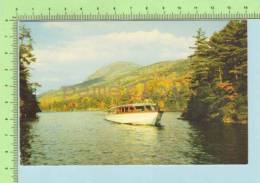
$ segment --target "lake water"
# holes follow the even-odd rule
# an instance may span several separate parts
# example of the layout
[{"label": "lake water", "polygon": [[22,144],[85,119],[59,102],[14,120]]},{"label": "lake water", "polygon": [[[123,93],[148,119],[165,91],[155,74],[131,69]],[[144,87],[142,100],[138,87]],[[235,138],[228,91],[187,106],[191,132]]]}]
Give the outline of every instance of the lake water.
[{"label": "lake water", "polygon": [[179,119],[180,113],[169,112],[164,114],[161,121],[162,127],[146,126],[138,126],[114,123],[104,120],[105,112],[55,112],[51,113],[39,113],[39,120],[28,122],[22,125],[20,134],[21,158],[21,164],[28,165],[78,165],[101,164],[240,164],[247,163],[247,125],[226,125],[213,123],[209,124],[193,123]]}]

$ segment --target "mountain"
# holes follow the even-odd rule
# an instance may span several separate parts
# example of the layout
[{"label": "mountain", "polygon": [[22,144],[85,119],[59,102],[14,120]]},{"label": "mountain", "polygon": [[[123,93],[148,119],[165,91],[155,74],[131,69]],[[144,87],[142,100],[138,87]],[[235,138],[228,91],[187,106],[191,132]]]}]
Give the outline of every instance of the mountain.
[{"label": "mountain", "polygon": [[91,80],[99,78],[105,79],[109,79],[114,78],[121,75],[128,73],[137,69],[141,67],[140,65],[131,62],[119,61],[118,62],[114,62],[108,65],[106,65],[97,70],[94,74],[90,75],[87,80]]},{"label": "mountain", "polygon": [[65,87],[63,88],[83,88],[83,89],[87,87],[99,85],[105,82],[126,74],[132,72],[141,67],[142,66],[131,62],[121,61],[117,61],[119,62],[114,62],[110,64],[104,66],[95,71],[94,73],[87,78],[87,80],[77,84],[71,86]]},{"label": "mountain", "polygon": [[188,82],[189,74],[188,69],[189,65],[189,61],[185,60],[178,60],[176,61],[164,61],[146,66],[142,66],[128,62],[115,62],[99,69],[92,74],[86,81],[70,86],[63,87],[59,89],[42,94],[39,98],[40,105],[42,110],[53,111],[83,110],[96,109],[106,109],[112,106],[132,102],[143,102],[148,101],[160,104],[162,108],[169,110],[182,110],[185,106],[185,101],[188,90]]}]

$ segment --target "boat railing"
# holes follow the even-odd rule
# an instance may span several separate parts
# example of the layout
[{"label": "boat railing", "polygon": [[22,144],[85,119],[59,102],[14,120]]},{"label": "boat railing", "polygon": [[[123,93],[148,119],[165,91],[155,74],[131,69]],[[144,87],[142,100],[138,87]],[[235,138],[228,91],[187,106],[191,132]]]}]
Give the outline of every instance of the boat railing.
[{"label": "boat railing", "polygon": [[154,105],[155,106],[148,105],[146,106],[123,106],[115,107],[109,110],[109,111],[107,112],[116,114],[129,113],[138,113],[153,112],[157,112],[159,111],[158,107]]}]

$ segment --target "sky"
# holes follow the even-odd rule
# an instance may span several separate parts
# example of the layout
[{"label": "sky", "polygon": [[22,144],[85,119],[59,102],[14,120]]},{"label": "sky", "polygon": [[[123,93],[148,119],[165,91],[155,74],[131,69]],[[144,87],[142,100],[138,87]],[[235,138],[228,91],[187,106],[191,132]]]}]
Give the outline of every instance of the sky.
[{"label": "sky", "polygon": [[190,47],[194,45],[194,36],[199,28],[203,29],[208,37],[215,32],[221,30],[227,23],[227,21],[108,21],[85,21],[83,22],[21,22],[21,24],[31,29],[31,33],[33,41],[34,54],[37,60],[31,66],[31,81],[40,83],[42,85],[37,92],[39,94],[53,89],[57,89],[63,86],[71,85],[79,83],[85,80],[99,68],[117,61],[126,61],[136,63],[142,65],[149,65],[160,61],[181,59],[191,55],[193,51]]}]

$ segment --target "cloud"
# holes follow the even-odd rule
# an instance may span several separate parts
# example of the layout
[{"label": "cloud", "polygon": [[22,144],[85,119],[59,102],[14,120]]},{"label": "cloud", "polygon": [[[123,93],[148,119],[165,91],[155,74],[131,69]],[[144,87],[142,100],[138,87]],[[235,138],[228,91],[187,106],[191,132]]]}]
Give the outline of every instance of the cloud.
[{"label": "cloud", "polygon": [[32,65],[32,78],[36,81],[41,83],[43,87],[38,91],[40,92],[66,85],[69,85],[77,83],[85,79],[97,69],[104,65],[117,61],[131,61],[143,65],[151,64],[160,61],[167,60],[171,60],[188,57],[192,51],[189,47],[194,43],[193,37],[182,37],[169,33],[161,32],[155,29],[150,31],[120,32],[114,32],[105,34],[93,35],[86,35],[75,38],[72,40],[63,40],[50,44],[46,47],[36,49],[34,53],[37,59],[36,63]]},{"label": "cloud", "polygon": [[70,22],[62,21],[60,22],[26,22],[25,25],[31,28],[34,41],[34,53],[37,59],[36,63],[31,65],[31,80],[43,84],[38,92],[41,92],[67,85],[75,84],[84,80],[99,68],[107,64],[117,61],[128,61],[137,63],[141,65],[146,65],[165,60],[173,60],[189,56],[193,52],[189,47],[195,43],[192,37],[198,28],[202,27],[209,35],[225,26],[227,22],[219,21],[197,21],[188,22],[184,21],[168,22],[164,22],[120,21],[90,21]]},{"label": "cloud", "polygon": [[[117,60],[128,60],[137,59],[133,61],[150,60],[154,58],[156,60],[173,59],[180,58],[188,56],[191,52],[189,46],[193,44],[193,38],[189,37],[177,37],[172,34],[168,33],[162,33],[157,30],[153,30],[151,31],[123,32],[109,33],[110,34],[91,36],[86,36],[70,41],[65,41],[55,45],[52,45],[48,47],[43,49],[39,49],[34,52],[36,56],[40,62],[47,62],[51,61],[60,62],[64,63],[64,64],[73,62],[73,63],[82,61],[87,62],[95,61],[100,60],[106,60],[110,61]],[[56,26],[58,24],[53,24]],[[63,24],[60,25],[64,26]]]}]

